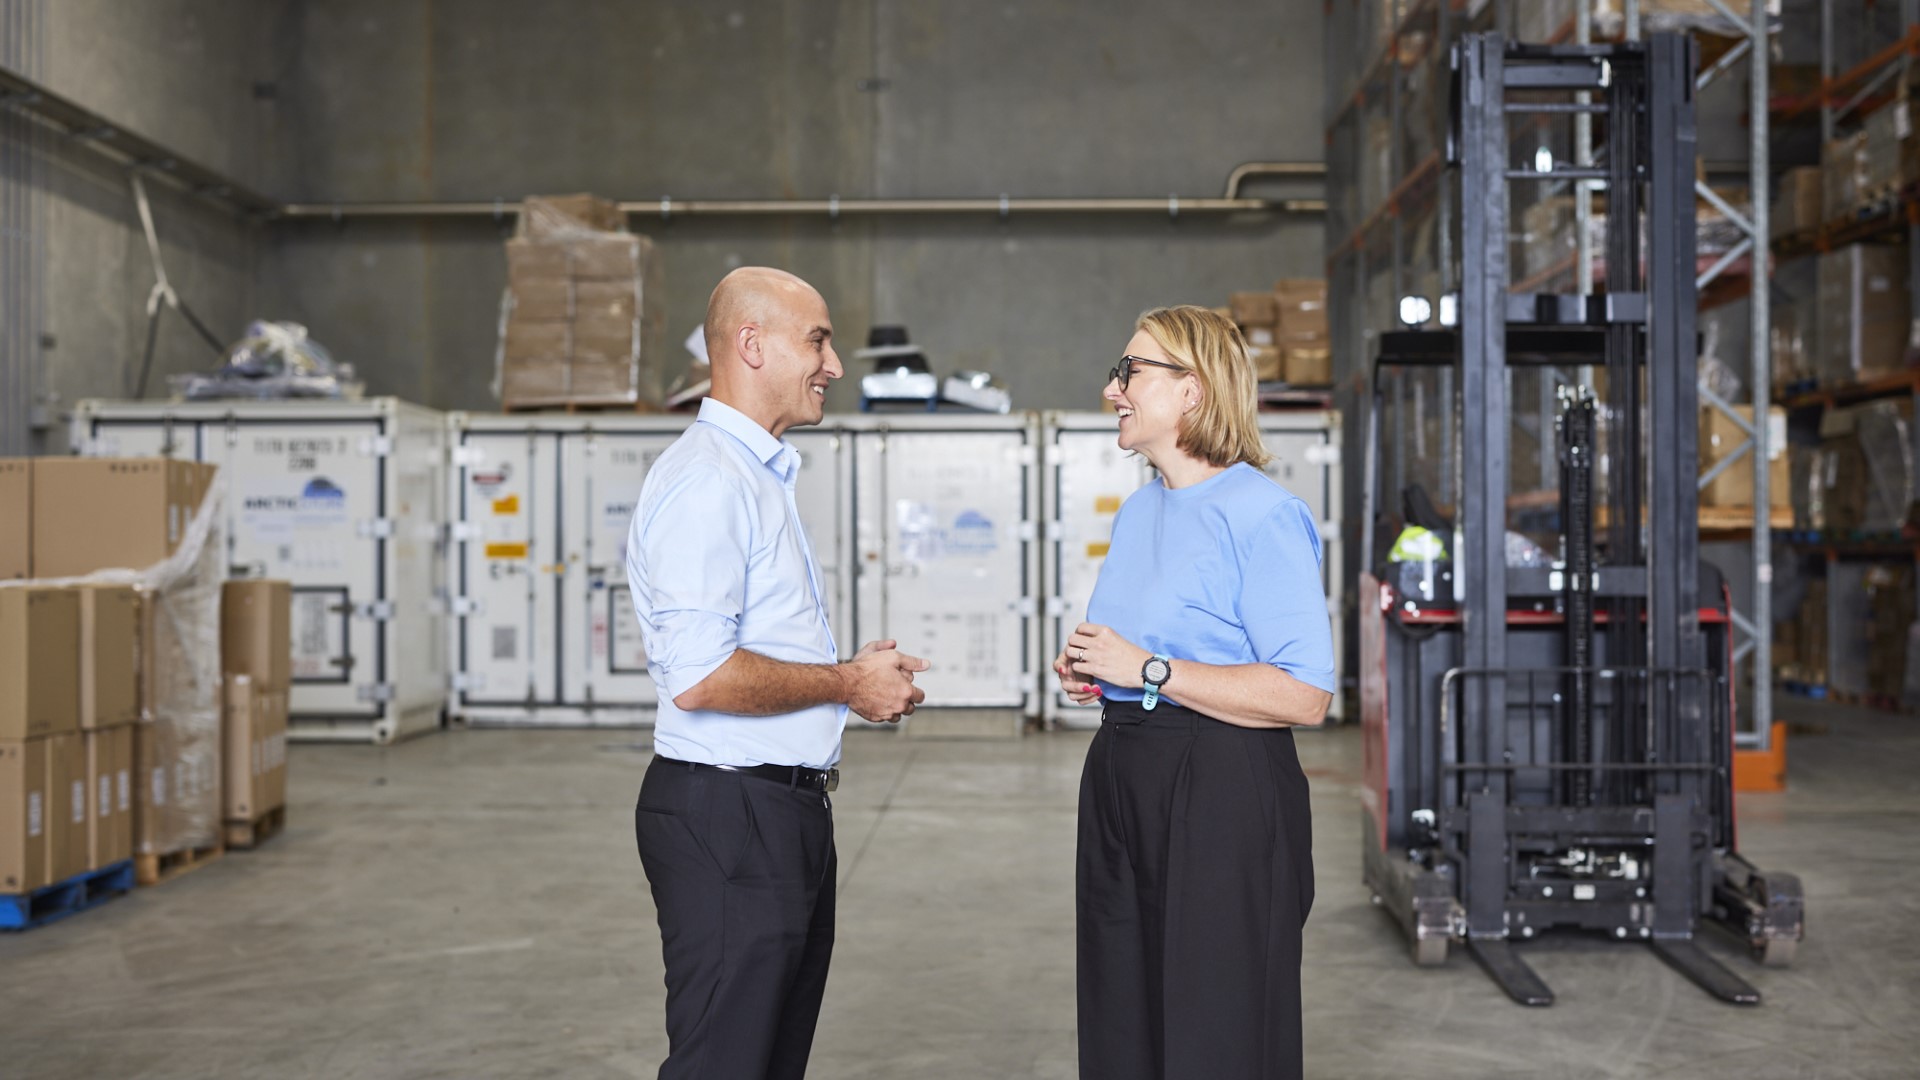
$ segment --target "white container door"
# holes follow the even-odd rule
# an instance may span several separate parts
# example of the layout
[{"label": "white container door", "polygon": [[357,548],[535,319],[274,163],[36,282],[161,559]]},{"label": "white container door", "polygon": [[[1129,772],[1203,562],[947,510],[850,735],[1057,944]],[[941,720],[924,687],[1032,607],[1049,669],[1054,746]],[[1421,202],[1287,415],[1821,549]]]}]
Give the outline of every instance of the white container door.
[{"label": "white container door", "polygon": [[614,709],[623,723],[632,721],[632,710],[653,711],[657,706],[656,687],[647,672],[645,645],[628,586],[625,553],[633,513],[646,475],[658,458],[680,436],[678,431],[584,431],[560,436],[565,493],[560,505],[560,635],[561,702],[584,710],[581,720],[591,722],[593,709]]},{"label": "white container door", "polygon": [[1033,534],[1027,498],[1033,449],[1022,430],[931,431],[860,432],[856,437],[857,542],[856,636],[862,640],[894,638],[902,651],[932,660],[933,668],[915,681],[927,692],[928,707],[1025,707],[1032,686],[1028,660],[1035,644],[1030,637],[1033,583],[1028,581],[1028,544]]},{"label": "white container door", "polygon": [[463,433],[453,512],[460,526],[455,532],[456,700],[460,706],[489,705],[524,707],[557,702],[556,636],[557,592],[552,568],[559,558],[554,541],[555,511],[549,503],[557,494],[557,439],[552,434],[521,431],[470,430]]},{"label": "white container door", "polygon": [[1051,566],[1052,598],[1049,603],[1049,637],[1042,676],[1048,703],[1048,715],[1070,726],[1099,726],[1098,706],[1076,706],[1060,692],[1050,664],[1068,636],[1083,620],[1108,549],[1115,515],[1126,498],[1148,481],[1151,472],[1144,459],[1117,447],[1117,431],[1111,422],[1097,427],[1051,429],[1051,490],[1046,501],[1054,520]]},{"label": "white container door", "polygon": [[384,459],[378,455],[383,425],[373,418],[297,420],[261,419],[204,423],[201,436],[201,459],[220,467],[229,484],[229,563],[239,575],[286,579],[292,586],[292,718],[382,718],[386,697],[374,689],[392,685],[396,673],[387,670],[387,621],[386,544],[391,543],[390,494],[385,488]]},{"label": "white container door", "polygon": [[801,523],[819,567],[821,583],[827,595],[823,598],[840,659],[849,660],[862,643],[854,640],[852,597],[853,570],[852,549],[852,436],[841,431],[801,430],[788,432],[785,437],[803,456],[795,496]]}]

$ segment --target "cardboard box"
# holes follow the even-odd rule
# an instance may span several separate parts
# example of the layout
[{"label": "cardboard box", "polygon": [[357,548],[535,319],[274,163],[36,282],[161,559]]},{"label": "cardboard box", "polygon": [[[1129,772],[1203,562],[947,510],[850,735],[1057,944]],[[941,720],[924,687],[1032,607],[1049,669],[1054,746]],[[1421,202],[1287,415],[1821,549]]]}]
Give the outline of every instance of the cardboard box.
[{"label": "cardboard box", "polygon": [[56,883],[86,872],[88,868],[88,825],[92,800],[88,783],[85,735],[76,731],[47,738],[48,802],[49,807],[47,856],[49,883]]},{"label": "cardboard box", "polygon": [[514,282],[509,288],[512,296],[511,319],[534,322],[568,321],[574,315],[574,287],[571,279],[564,277],[546,278],[529,278]]},{"label": "cardboard box", "polygon": [[1331,354],[1328,348],[1288,347],[1284,350],[1285,379],[1288,384],[1296,386],[1326,386],[1332,383]]},{"label": "cardboard box", "polygon": [[582,231],[606,231],[624,228],[625,216],[613,201],[583,193],[566,195],[532,196],[523,200],[516,225],[516,236],[536,240],[566,237]]},{"label": "cardboard box", "polygon": [[517,314],[509,319],[504,340],[504,359],[509,362],[533,360],[565,361],[572,354],[572,325],[570,321],[537,321],[520,318]]},{"label": "cardboard box", "polygon": [[574,286],[573,316],[581,326],[591,321],[626,325],[630,335],[638,304],[638,294],[633,282],[582,280]]},{"label": "cardboard box", "polygon": [[510,288],[517,288],[526,283],[538,281],[567,280],[570,276],[570,261],[568,249],[564,244],[546,241],[538,241],[515,238],[506,243]]},{"label": "cardboard box", "polygon": [[221,596],[222,673],[228,676],[247,676],[264,689],[287,689],[291,684],[290,583],[283,580],[254,579],[226,581]]},{"label": "cardboard box", "polygon": [[285,778],[286,691],[265,689],[243,675],[227,679],[223,720],[224,819],[249,823],[284,804]]},{"label": "cardboard box", "polygon": [[89,731],[84,734],[87,757],[87,785],[92,799],[88,830],[88,863],[90,869],[99,869],[131,857],[133,837],[131,794],[131,772],[135,729],[129,725],[103,730]]},{"label": "cardboard box", "polygon": [[0,579],[23,579],[31,576],[31,512],[32,464],[29,458],[0,458]]},{"label": "cardboard box", "polygon": [[1329,333],[1326,282],[1322,279],[1283,279],[1275,283],[1277,321],[1282,337],[1281,344],[1287,344],[1289,340],[1302,344],[1325,344]]},{"label": "cardboard box", "polygon": [[[1700,409],[1698,458],[1702,475],[1747,440],[1746,434],[1733,419],[1716,407],[1706,406]],[[1784,508],[1792,506],[1792,481],[1785,409],[1775,406],[1767,409],[1770,505]],[[1752,464],[1745,455],[1721,472],[1699,493],[1699,505],[1717,507],[1751,507],[1754,501]],[[1752,406],[1742,405],[1735,408],[1741,417],[1752,423]]]},{"label": "cardboard box", "polygon": [[80,709],[80,599],[77,590],[39,587],[13,587],[0,590],[0,740],[25,740],[78,730]]},{"label": "cardboard box", "polygon": [[628,364],[635,358],[636,346],[633,322],[620,320],[576,318],[573,327],[572,350],[570,359],[577,363],[611,363]]},{"label": "cardboard box", "polygon": [[569,367],[567,374],[567,392],[570,400],[584,402],[600,400],[617,401],[632,401],[635,395],[635,369],[631,364],[623,361],[598,362],[589,357],[583,356]]},{"label": "cardboard box", "polygon": [[1234,322],[1244,328],[1257,327],[1274,327],[1278,322],[1278,313],[1275,296],[1271,293],[1261,292],[1235,292],[1230,295],[1230,308]]},{"label": "cardboard box", "polygon": [[170,556],[186,533],[202,492],[210,482],[209,466],[158,458],[35,458],[33,486],[33,545],[35,577],[50,578],[85,575],[101,569],[146,569]]},{"label": "cardboard box", "polygon": [[641,276],[643,264],[651,257],[651,243],[646,238],[627,234],[610,233],[567,240],[570,275],[576,279],[633,282]]},{"label": "cardboard box", "polygon": [[1860,201],[1866,168],[1867,136],[1864,131],[1831,140],[1823,147],[1821,184],[1822,192],[1822,220],[1828,220],[1848,216]]},{"label": "cardboard box", "polygon": [[1820,166],[1805,166],[1787,170],[1781,179],[1770,225],[1770,233],[1776,238],[1815,231],[1824,223],[1824,210],[1822,184],[1823,172]]},{"label": "cardboard box", "polygon": [[1256,377],[1259,382],[1279,381],[1284,379],[1283,354],[1278,348],[1270,345],[1249,345],[1248,353],[1256,372]]},{"label": "cardboard box", "polygon": [[0,893],[19,894],[30,892],[49,884],[48,834],[51,805],[48,796],[47,739],[25,741],[0,741]]},{"label": "cardboard box", "polygon": [[78,724],[81,730],[94,730],[137,722],[140,717],[139,677],[140,673],[139,643],[140,639],[141,601],[135,589],[129,586],[89,586],[75,589],[78,598],[80,635]]},{"label": "cardboard box", "polygon": [[1911,330],[1908,285],[1908,254],[1903,246],[1855,244],[1818,257],[1819,333],[1818,378],[1823,385],[1838,386],[1904,371]]}]

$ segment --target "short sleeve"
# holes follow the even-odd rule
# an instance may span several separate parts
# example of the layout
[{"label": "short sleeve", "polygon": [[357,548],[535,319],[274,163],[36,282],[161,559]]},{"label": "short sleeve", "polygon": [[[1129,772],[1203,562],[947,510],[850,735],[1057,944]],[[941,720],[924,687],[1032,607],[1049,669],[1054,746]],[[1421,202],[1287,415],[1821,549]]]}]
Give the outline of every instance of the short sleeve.
[{"label": "short sleeve", "polygon": [[1322,548],[1318,529],[1302,500],[1290,499],[1268,515],[1242,556],[1242,584],[1237,609],[1256,658],[1324,691],[1336,694],[1332,633],[1321,573]]},{"label": "short sleeve", "polygon": [[635,515],[627,549],[628,579],[637,616],[643,630],[649,660],[659,668],[667,695],[676,698],[701,682],[738,649],[738,632],[746,601],[746,580],[752,541],[750,501],[736,485],[708,470],[687,470],[672,478],[650,498],[643,496]]}]

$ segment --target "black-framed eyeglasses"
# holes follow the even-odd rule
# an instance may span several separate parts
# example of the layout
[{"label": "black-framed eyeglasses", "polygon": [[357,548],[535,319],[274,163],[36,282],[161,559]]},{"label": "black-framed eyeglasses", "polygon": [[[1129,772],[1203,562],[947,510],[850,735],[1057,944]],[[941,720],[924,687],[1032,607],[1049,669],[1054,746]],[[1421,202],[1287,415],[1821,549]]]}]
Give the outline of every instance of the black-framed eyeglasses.
[{"label": "black-framed eyeglasses", "polygon": [[1179,365],[1131,355],[1123,355],[1120,363],[1109,371],[1109,382],[1117,380],[1122,391],[1126,390],[1135,371],[1134,364],[1145,364],[1185,373],[1189,370]]}]

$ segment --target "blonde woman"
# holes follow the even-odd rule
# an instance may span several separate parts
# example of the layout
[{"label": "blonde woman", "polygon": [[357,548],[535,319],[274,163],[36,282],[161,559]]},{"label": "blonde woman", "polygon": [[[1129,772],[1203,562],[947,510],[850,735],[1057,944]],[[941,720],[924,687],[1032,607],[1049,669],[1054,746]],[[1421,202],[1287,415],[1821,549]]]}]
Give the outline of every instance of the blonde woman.
[{"label": "blonde woman", "polygon": [[1079,810],[1077,913],[1080,1074],[1083,1080],[1263,1080],[1302,1074],[1300,944],[1313,893],[1308,789],[1290,729],[1321,724],[1334,689],[1333,643],[1320,575],[1320,534],[1305,504],[1259,471],[1268,456],[1257,433],[1254,371],[1237,327],[1208,309],[1184,305],[1145,312],[1103,392],[1119,413],[1119,447],[1142,454],[1159,475],[1124,503],[1086,616],[1053,663],[1064,692],[1082,703],[1102,702],[1103,720],[1084,767]]}]

